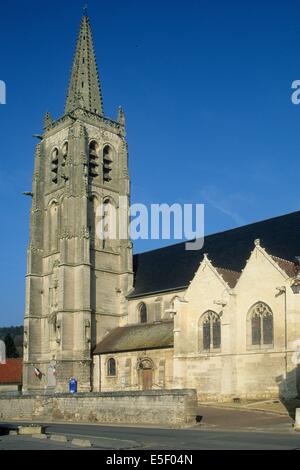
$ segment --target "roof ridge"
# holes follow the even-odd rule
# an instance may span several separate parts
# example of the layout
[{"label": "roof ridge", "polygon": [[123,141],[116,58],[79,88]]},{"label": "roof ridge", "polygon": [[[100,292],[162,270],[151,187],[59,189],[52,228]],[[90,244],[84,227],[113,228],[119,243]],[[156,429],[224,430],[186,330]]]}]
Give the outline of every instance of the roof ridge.
[{"label": "roof ridge", "polygon": [[2,365],[0,362],[0,369],[1,367],[2,366],[6,366],[13,363],[23,363],[23,358],[6,358],[5,362]]},{"label": "roof ridge", "polygon": [[204,254],[208,252],[208,257],[212,264],[228,284],[228,281],[232,287],[239,277],[251,255],[255,247],[255,240],[261,239],[261,247],[265,250],[273,264],[290,276],[294,275],[295,266],[294,261],[296,255],[300,255],[300,211],[292,213],[227,231],[205,237],[205,245],[201,250],[187,251],[184,242],[178,245],[168,246],[141,254],[134,257],[133,269],[135,274],[134,281],[134,289],[127,298],[141,298],[147,294],[156,295],[158,291],[170,292],[180,287],[189,286],[204,258]]},{"label": "roof ridge", "polygon": [[169,319],[167,320],[161,320],[152,322],[142,323],[137,323],[129,324],[122,326],[120,326],[112,330],[110,331],[112,331],[118,328],[128,328],[146,326],[150,326],[158,324],[169,323],[175,322],[174,321],[173,319]]}]

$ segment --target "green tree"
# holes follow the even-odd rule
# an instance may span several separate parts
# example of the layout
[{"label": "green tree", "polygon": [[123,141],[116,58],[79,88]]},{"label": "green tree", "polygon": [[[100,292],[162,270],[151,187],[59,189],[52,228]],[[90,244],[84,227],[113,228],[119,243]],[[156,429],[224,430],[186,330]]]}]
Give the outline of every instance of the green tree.
[{"label": "green tree", "polygon": [[7,334],[4,339],[4,340],[6,347],[6,357],[9,358],[18,358],[19,356],[19,354],[17,350],[13,339],[11,335],[9,334]]}]

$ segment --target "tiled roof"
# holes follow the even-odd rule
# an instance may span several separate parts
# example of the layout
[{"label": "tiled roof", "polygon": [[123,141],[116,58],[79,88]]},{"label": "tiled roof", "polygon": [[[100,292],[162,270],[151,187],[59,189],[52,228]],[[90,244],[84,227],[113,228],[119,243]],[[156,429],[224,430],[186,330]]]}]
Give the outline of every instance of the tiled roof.
[{"label": "tiled roof", "polygon": [[297,273],[297,269],[295,263],[285,260],[281,258],[275,257],[277,256],[272,256],[273,259],[282,270],[290,277],[294,277]]},{"label": "tiled roof", "polygon": [[173,333],[174,325],[173,321],[155,322],[157,323],[132,325],[124,327],[120,327],[113,330],[97,345],[93,353],[94,354],[113,353],[137,350],[172,348],[173,346]]},{"label": "tiled roof", "polygon": [[222,268],[216,267],[216,269],[223,278],[230,288],[234,288],[241,274],[240,272],[237,272]]},{"label": "tiled roof", "polygon": [[[128,295],[129,299],[147,294],[186,288],[194,276],[206,252],[210,260],[214,266],[231,271],[240,272],[244,267],[254,247],[254,241],[259,238],[261,245],[269,254],[292,263],[296,256],[300,256],[300,211],[255,223],[205,237],[203,249],[195,251],[185,251],[185,243],[178,244],[148,252],[134,255],[134,290]],[[290,271],[290,267],[285,263],[285,267]]]},{"label": "tiled roof", "polygon": [[0,384],[21,384],[22,382],[22,366],[23,362],[21,358],[16,358],[18,359],[8,359],[6,360],[6,364],[0,364]]}]

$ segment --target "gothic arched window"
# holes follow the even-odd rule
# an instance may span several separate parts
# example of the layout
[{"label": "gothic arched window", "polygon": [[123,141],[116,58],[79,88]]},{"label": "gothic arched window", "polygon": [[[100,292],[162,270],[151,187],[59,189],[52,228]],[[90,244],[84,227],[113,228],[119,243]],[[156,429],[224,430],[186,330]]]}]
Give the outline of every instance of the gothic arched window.
[{"label": "gothic arched window", "polygon": [[93,141],[90,142],[89,147],[89,176],[92,178],[99,176],[99,146],[97,142],[93,140]]},{"label": "gothic arched window", "polygon": [[140,323],[147,323],[148,319],[147,311],[147,307],[145,303],[141,303],[139,307],[139,315]]},{"label": "gothic arched window", "polygon": [[199,337],[203,339],[200,343],[200,350],[206,351],[210,351],[219,350],[221,347],[221,322],[220,315],[212,311],[208,311],[200,318],[199,331]]},{"label": "gothic arched window", "polygon": [[103,178],[104,182],[110,182],[112,179],[111,175],[113,159],[112,157],[113,153],[112,149],[109,145],[105,145],[103,149]]},{"label": "gothic arched window", "polygon": [[111,377],[115,377],[116,375],[116,362],[114,358],[110,358],[107,363],[107,375]]},{"label": "gothic arched window", "polygon": [[56,148],[52,151],[51,160],[51,179],[52,183],[57,184],[58,180],[58,174],[59,156],[59,152],[57,148]]},{"label": "gothic arched window", "polygon": [[256,346],[273,345],[273,314],[269,306],[262,302],[257,302],[251,309],[248,319],[250,320],[251,326],[251,345]]}]

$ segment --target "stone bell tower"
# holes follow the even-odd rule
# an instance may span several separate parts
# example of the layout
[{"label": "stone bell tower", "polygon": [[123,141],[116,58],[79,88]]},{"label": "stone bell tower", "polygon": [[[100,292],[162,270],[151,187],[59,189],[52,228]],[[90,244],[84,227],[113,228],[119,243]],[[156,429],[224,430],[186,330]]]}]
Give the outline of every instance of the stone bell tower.
[{"label": "stone bell tower", "polygon": [[[24,330],[24,359],[23,392],[45,391],[67,391],[69,378],[74,377],[78,380],[78,391],[89,391],[93,389],[91,352],[96,343],[100,341],[106,333],[120,324],[122,317],[127,315],[126,295],[132,286],[132,245],[128,239],[113,238],[104,240],[98,237],[96,228],[99,222],[99,205],[109,204],[119,211],[119,197],[129,201],[130,193],[130,184],[128,172],[128,152],[125,137],[125,119],[123,111],[119,109],[116,122],[105,117],[89,19],[86,14],[82,19],[67,98],[64,116],[55,121],[46,113],[44,132],[36,149],[32,191],[32,204],[30,224],[30,239],[27,262],[26,303]],[[125,218],[128,225],[129,215],[126,211]]]}]

